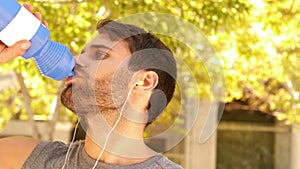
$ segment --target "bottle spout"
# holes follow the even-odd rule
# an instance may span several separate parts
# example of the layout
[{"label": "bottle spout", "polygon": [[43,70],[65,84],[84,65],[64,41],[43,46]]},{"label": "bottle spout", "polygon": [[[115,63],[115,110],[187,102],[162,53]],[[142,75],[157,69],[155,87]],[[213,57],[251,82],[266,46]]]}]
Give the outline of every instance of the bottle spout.
[{"label": "bottle spout", "polygon": [[75,75],[74,69],[69,73],[68,77],[76,76]]}]

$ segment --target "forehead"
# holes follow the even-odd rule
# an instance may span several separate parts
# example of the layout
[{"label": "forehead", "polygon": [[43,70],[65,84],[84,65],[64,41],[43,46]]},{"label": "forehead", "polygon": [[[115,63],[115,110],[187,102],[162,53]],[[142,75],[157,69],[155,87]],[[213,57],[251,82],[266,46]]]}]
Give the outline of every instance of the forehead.
[{"label": "forehead", "polygon": [[97,46],[101,48],[114,49],[119,49],[125,50],[127,49],[129,51],[128,43],[124,40],[122,40],[112,41],[107,33],[100,33],[93,39],[89,42],[88,42],[84,48],[84,50],[88,49],[94,46]]}]

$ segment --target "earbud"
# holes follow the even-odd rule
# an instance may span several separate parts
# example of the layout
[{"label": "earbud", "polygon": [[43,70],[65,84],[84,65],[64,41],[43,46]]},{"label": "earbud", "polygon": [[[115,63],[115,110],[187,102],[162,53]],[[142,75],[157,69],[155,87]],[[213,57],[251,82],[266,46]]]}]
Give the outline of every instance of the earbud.
[{"label": "earbud", "polygon": [[143,81],[139,81],[134,84],[137,86],[143,86],[144,84],[144,82]]}]

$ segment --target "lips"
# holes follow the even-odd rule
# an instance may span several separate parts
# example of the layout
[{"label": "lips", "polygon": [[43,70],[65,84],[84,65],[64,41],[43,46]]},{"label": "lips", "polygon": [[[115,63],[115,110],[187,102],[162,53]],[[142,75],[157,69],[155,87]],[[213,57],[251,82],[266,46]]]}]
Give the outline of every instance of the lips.
[{"label": "lips", "polygon": [[74,76],[66,78],[65,83],[65,84],[67,87],[71,85],[73,81]]},{"label": "lips", "polygon": [[65,84],[68,88],[68,86],[72,85],[73,82],[75,78],[81,77],[79,73],[77,72],[75,72],[75,75],[70,77],[67,77],[65,81]]},{"label": "lips", "polygon": [[74,71],[75,75],[70,77],[67,77],[65,81],[65,83],[67,87],[71,85],[72,85],[72,84],[74,80],[74,79],[87,77],[87,73],[82,70],[83,69],[77,68],[75,67]]}]

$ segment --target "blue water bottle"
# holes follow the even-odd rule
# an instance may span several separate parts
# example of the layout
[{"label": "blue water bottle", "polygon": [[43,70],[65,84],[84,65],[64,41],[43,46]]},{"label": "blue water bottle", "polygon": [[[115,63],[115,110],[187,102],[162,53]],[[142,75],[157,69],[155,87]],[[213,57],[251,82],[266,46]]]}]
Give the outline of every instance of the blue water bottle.
[{"label": "blue water bottle", "polygon": [[75,64],[74,58],[67,47],[59,43],[49,40],[50,33],[48,29],[34,16],[25,8],[21,5],[15,0],[0,0],[0,40],[9,47],[20,40],[26,39],[31,41],[31,46],[22,57],[26,59],[33,58],[35,61],[38,68],[42,75],[49,77],[56,80],[61,80],[66,77],[74,75],[73,69]]}]

